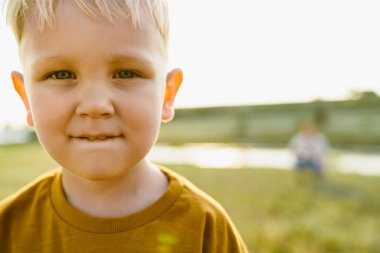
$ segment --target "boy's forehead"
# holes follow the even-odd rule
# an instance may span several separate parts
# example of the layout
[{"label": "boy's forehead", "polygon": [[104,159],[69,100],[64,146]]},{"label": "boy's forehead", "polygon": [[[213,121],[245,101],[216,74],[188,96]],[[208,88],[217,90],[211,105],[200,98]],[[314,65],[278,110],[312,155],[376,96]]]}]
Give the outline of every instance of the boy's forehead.
[{"label": "boy's forehead", "polygon": [[[106,36],[115,37],[128,33],[138,34],[140,36],[133,36],[144,40],[148,39],[152,40],[153,39],[155,43],[166,57],[166,46],[161,35],[147,11],[142,8],[140,13],[141,21],[137,27],[130,18],[125,18],[111,21],[104,18],[100,18],[92,17],[82,10],[72,1],[62,1],[54,8],[54,18],[50,24],[44,24],[41,30],[38,26],[38,20],[32,11],[31,13],[25,17],[24,34],[20,44],[20,55],[24,55],[25,46],[30,42],[24,41],[32,39],[38,41],[48,34],[50,37],[55,36],[62,36],[57,31],[59,30],[68,33],[73,30],[80,31],[84,33],[94,33],[94,38],[97,34],[101,38]],[[83,19],[89,20],[97,26],[83,26]],[[71,40],[77,40],[81,38],[81,34],[80,33]],[[121,29],[106,29],[111,26],[117,27]],[[99,27],[103,27],[105,28],[99,32]]]},{"label": "boy's forehead", "polygon": [[[117,8],[117,5],[111,4],[114,2],[126,2],[124,1],[114,0],[106,1],[110,4],[103,4],[104,9],[99,8],[97,9],[87,3],[94,3],[94,1],[82,0],[62,0],[59,1],[53,0],[46,1],[54,4],[54,6],[49,6],[47,5],[43,8],[50,8],[47,10],[42,8],[35,3],[42,1],[33,1],[34,5],[32,4],[24,11],[21,33],[23,34],[29,29],[44,31],[47,27],[54,28],[55,22],[58,16],[62,13],[62,9],[68,8],[75,9],[77,13],[84,14],[95,21],[109,23],[113,23],[123,21],[126,25],[134,28],[135,30],[146,29],[146,24],[149,23],[149,26],[152,31],[157,32],[161,35],[162,45],[162,50],[166,52],[167,48],[168,33],[169,27],[167,13],[167,9],[163,8],[161,12],[156,10],[161,8],[151,9],[152,6],[150,2],[159,2],[166,3],[166,0],[154,1],[126,1],[129,3],[139,3],[131,6],[124,6],[124,8]],[[75,13],[69,13],[66,17],[75,18]],[[164,3],[162,7],[167,7]],[[145,28],[141,26],[145,24]]]},{"label": "boy's forehead", "polygon": [[[95,19],[87,15],[74,4],[65,2],[56,6],[55,10],[56,14],[52,24],[44,26],[42,30],[38,30],[36,22],[39,22],[32,16],[26,17],[24,36],[20,44],[20,53],[22,62],[27,62],[31,63],[39,58],[47,56],[75,56],[75,51],[79,54],[81,49],[84,48],[89,51],[89,58],[91,58],[91,51],[103,51],[107,54],[120,55],[145,56],[140,58],[150,59],[158,56],[162,58],[166,61],[166,51],[162,49],[164,47],[161,35],[149,18],[144,18],[149,14],[145,13],[141,13],[142,20],[139,27],[135,27],[129,19],[115,20],[113,23],[103,19]],[[87,44],[83,47],[83,39],[85,35]]]}]

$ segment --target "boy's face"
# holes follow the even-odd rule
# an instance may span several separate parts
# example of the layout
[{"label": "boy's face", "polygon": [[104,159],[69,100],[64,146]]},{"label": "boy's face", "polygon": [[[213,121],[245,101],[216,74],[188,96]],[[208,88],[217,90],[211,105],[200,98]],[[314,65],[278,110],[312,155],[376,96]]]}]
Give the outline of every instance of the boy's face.
[{"label": "boy's face", "polygon": [[173,101],[182,79],[181,70],[176,70],[166,75],[166,59],[161,46],[162,40],[153,23],[146,13],[141,13],[141,29],[135,31],[127,20],[110,23],[91,19],[80,11],[75,4],[66,1],[57,5],[56,18],[52,27],[46,26],[42,32],[38,31],[36,22],[30,18],[26,20],[23,37],[20,46],[21,59],[24,71],[24,77],[17,73],[13,73],[12,78],[16,89],[22,98],[28,111],[28,123],[34,126],[39,139],[46,150],[60,165],[76,174],[89,179],[103,180],[120,175],[136,165],[143,164],[144,159],[156,140],[161,120],[169,120],[173,115]]}]

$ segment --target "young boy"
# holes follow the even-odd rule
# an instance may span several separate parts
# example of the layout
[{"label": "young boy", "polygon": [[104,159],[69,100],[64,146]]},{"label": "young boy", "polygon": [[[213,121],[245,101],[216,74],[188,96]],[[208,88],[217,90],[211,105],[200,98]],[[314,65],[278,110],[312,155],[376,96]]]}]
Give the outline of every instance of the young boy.
[{"label": "young boy", "polygon": [[165,168],[150,163],[146,157],[156,140],[161,121],[170,121],[174,115],[173,102],[182,81],[182,72],[178,68],[166,73],[167,61],[168,27],[167,3],[163,0],[48,0],[8,0],[6,4],[7,21],[12,27],[19,44],[20,57],[24,74],[12,72],[13,83],[26,108],[28,124],[35,128],[39,140],[50,156],[58,162],[61,167],[43,176],[0,203],[0,252],[182,252],[247,252],[245,245],[225,211],[213,200],[182,177]]}]

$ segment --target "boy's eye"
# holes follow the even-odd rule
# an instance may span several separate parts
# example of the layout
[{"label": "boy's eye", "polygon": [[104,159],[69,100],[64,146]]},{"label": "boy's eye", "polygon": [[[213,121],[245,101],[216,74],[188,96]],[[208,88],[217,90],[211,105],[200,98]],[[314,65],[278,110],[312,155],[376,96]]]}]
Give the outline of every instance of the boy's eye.
[{"label": "boy's eye", "polygon": [[68,71],[57,71],[50,75],[51,78],[56,79],[70,79],[74,78],[74,74],[72,72]]},{"label": "boy's eye", "polygon": [[121,71],[117,71],[113,76],[113,78],[117,78],[126,79],[134,78],[138,76],[135,72],[128,70],[119,70]]}]

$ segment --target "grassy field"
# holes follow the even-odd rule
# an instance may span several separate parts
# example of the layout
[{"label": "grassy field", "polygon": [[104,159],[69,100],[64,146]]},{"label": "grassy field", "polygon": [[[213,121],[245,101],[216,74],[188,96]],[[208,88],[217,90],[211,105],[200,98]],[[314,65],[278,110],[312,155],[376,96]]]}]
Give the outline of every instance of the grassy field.
[{"label": "grassy field", "polygon": [[[297,184],[293,174],[289,171],[244,168],[236,170],[223,170],[199,169],[184,165],[178,165],[169,167],[185,176],[220,202],[226,209],[231,216],[251,251],[263,253],[323,253],[336,252],[375,253],[380,251],[380,241],[378,237],[380,233],[380,177],[367,177],[344,174],[329,174],[324,180],[317,180],[304,176]],[[36,176],[49,169],[56,166],[47,156],[37,144],[18,146],[0,146],[0,199],[13,192]]]}]

